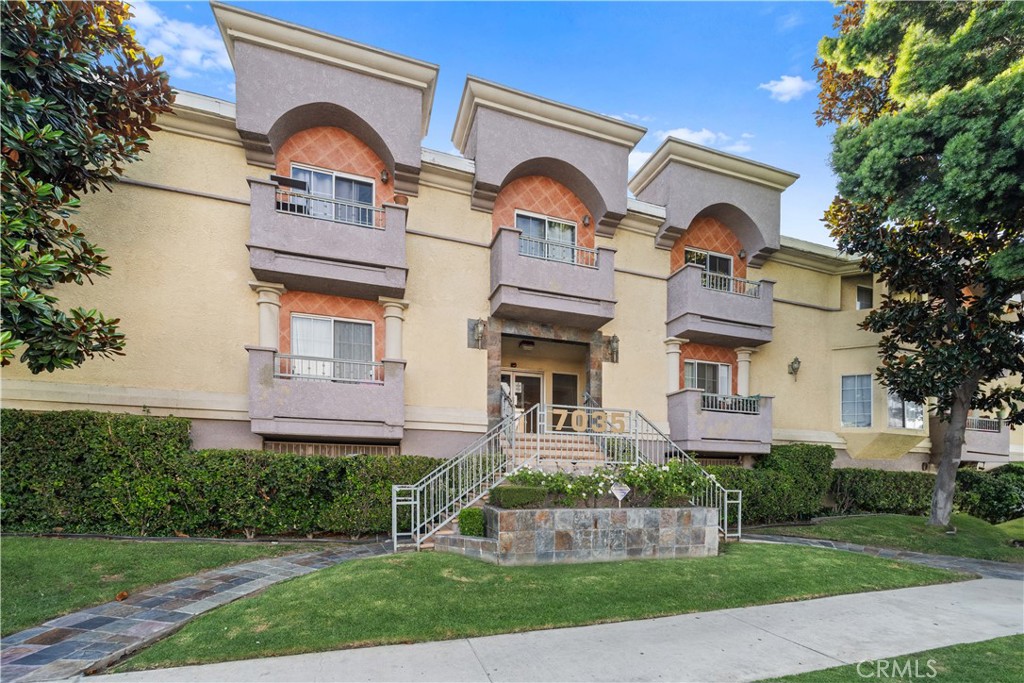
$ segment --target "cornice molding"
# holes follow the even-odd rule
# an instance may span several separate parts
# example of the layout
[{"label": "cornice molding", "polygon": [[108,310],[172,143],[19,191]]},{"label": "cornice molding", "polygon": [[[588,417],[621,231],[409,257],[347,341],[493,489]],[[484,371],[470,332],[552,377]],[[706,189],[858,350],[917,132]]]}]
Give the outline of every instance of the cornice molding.
[{"label": "cornice molding", "polygon": [[736,178],[764,186],[781,192],[790,186],[799,178],[797,174],[690,142],[669,137],[662,144],[641,167],[629,182],[628,187],[636,196],[670,164],[674,162]]},{"label": "cornice molding", "polygon": [[478,109],[483,107],[572,132],[624,146],[631,150],[647,132],[645,128],[517,90],[472,76],[467,76],[452,137],[455,147],[465,154],[470,131]]},{"label": "cornice molding", "polygon": [[325,33],[217,2],[211,2],[211,7],[233,65],[236,42],[245,42],[408,86],[418,89],[422,94],[422,136],[427,134],[439,67],[433,64],[358,43]]}]

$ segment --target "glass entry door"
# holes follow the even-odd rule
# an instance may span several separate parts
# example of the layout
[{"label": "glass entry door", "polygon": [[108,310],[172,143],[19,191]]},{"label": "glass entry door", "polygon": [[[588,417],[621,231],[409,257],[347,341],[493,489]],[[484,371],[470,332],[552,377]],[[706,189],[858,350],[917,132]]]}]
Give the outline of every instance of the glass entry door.
[{"label": "glass entry door", "polygon": [[[510,396],[515,416],[521,415],[542,402],[543,392],[543,379],[541,375],[522,373],[509,372],[501,374],[502,389]],[[532,433],[536,432],[538,423],[536,412],[523,424],[523,430]]]}]

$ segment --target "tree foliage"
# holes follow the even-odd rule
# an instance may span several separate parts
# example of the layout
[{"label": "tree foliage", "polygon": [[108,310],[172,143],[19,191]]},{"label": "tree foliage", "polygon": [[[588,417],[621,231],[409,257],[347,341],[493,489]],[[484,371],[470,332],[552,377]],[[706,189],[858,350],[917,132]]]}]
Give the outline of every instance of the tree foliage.
[{"label": "tree foliage", "polygon": [[10,363],[19,347],[25,346],[21,358],[34,373],[78,366],[88,357],[123,354],[124,336],[117,329],[118,320],[79,307],[64,312],[52,288],[67,283],[81,284],[109,273],[103,250],[94,245],[71,220],[83,195],[106,187],[122,173],[124,164],[138,159],[154,130],[157,114],[169,112],[173,97],[159,58],[149,58],[129,27],[130,9],[124,2],[27,2],[15,0],[3,3],[2,62],[0,66],[0,104],[2,108],[2,267],[0,273],[3,330],[0,336],[3,366]]},{"label": "tree foliage", "polygon": [[1024,321],[1019,294],[1024,290],[1024,273],[1003,263],[1024,240],[1024,3],[907,3],[858,1],[841,4],[836,20],[837,36],[822,39],[816,64],[820,89],[818,123],[836,125],[831,160],[840,193],[824,217],[841,250],[862,256],[864,267],[888,287],[881,306],[867,315],[862,327],[881,336],[879,381],[906,400],[923,402],[930,396],[940,417],[950,422],[936,486],[932,522],[946,523],[968,410],[1002,411],[1011,423],[1024,424],[1024,390],[1001,381],[1007,373],[1024,374]]}]

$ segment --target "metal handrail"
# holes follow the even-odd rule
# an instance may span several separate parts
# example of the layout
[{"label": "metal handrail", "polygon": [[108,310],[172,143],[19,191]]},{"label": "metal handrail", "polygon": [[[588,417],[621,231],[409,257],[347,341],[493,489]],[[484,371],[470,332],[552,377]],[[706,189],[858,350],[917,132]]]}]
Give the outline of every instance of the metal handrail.
[{"label": "metal handrail", "polygon": [[974,417],[967,417],[966,429],[977,431],[993,432],[1000,433],[1002,426],[1002,421],[998,418]]},{"label": "metal handrail", "polygon": [[753,281],[717,273],[703,272],[701,278],[701,284],[703,288],[756,298],[760,298],[761,283],[758,281]]},{"label": "metal handrail", "polygon": [[[418,548],[436,532],[454,519],[462,509],[475,503],[510,473],[530,462],[528,457],[521,462],[515,462],[516,442],[532,435],[520,428],[525,424],[536,424],[539,404],[522,413],[506,418],[454,458],[446,462],[414,484],[392,486],[392,541],[397,551],[401,538],[408,538]],[[400,529],[400,512],[403,508],[408,515],[408,529]]]},{"label": "metal handrail", "polygon": [[569,243],[537,238],[520,234],[519,239],[519,253],[524,256],[552,261],[568,263],[574,265],[591,268],[598,268],[598,250],[584,247]]},{"label": "metal handrail", "polygon": [[306,216],[339,223],[379,229],[385,227],[385,213],[383,209],[371,205],[301,192],[278,186],[275,196],[275,207],[278,212]]},{"label": "metal handrail", "polygon": [[383,364],[379,362],[369,362],[301,355],[275,353],[275,377],[291,379],[383,384],[384,380]]},{"label": "metal handrail", "polygon": [[719,394],[702,393],[701,398],[701,409],[710,411],[758,415],[760,411],[760,396],[723,395]]}]

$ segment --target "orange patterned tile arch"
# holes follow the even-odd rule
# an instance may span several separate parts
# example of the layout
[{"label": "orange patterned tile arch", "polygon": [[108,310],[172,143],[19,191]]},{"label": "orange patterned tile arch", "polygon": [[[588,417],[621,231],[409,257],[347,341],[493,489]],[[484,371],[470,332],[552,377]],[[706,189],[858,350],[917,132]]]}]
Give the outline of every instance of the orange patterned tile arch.
[{"label": "orange patterned tile arch", "polygon": [[376,206],[394,201],[393,183],[382,184],[380,176],[386,165],[367,145],[354,135],[340,128],[323,126],[303,130],[293,135],[281,146],[276,155],[276,174],[290,176],[292,162],[329,170],[341,172],[372,179],[374,183],[374,197]]},{"label": "orange patterned tile arch", "polygon": [[738,388],[737,368],[738,364],[735,350],[724,347],[693,343],[688,343],[681,346],[680,365],[679,371],[680,375],[680,387],[685,387],[685,361],[699,361],[728,364],[732,367],[731,375],[732,381],[731,393],[736,395]]},{"label": "orange patterned tile arch", "polygon": [[545,176],[524,176],[511,182],[500,191],[496,198],[492,215],[493,235],[501,227],[515,227],[515,210],[526,211],[576,223],[577,245],[588,248],[594,248],[594,233],[593,216],[589,227],[583,224],[583,217],[589,215],[589,211],[580,199],[567,187],[555,180]]},{"label": "orange patterned tile arch", "polygon": [[382,361],[384,353],[384,310],[382,305],[375,301],[334,296],[309,292],[289,291],[281,296],[280,321],[280,352],[284,354],[290,353],[291,345],[291,317],[293,313],[314,315],[370,322],[374,323],[374,352],[376,361]]},{"label": "orange patterned tile arch", "polygon": [[708,217],[694,219],[686,231],[677,240],[672,248],[670,256],[670,267],[673,274],[685,265],[684,252],[686,248],[698,249],[731,256],[733,260],[733,276],[740,278],[746,278],[747,270],[746,261],[739,259],[739,252],[743,247],[740,241],[728,226],[717,219]]}]

